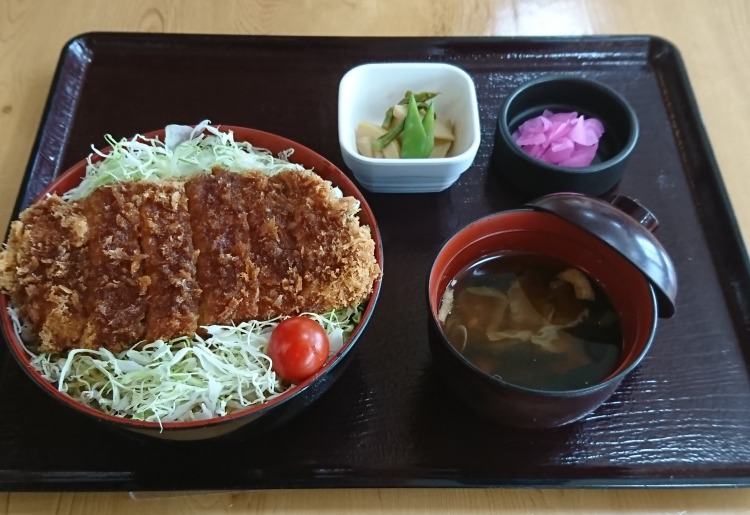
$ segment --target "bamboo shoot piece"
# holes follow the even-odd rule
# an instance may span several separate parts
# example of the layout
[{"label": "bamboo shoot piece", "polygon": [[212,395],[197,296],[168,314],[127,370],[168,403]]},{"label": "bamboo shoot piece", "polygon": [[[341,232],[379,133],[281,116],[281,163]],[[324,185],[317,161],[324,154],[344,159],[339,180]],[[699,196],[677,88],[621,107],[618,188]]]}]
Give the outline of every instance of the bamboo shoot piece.
[{"label": "bamboo shoot piece", "polygon": [[357,137],[357,148],[360,154],[366,157],[373,158],[374,156],[372,146],[372,140],[366,136]]},{"label": "bamboo shoot piece", "polygon": [[434,147],[429,157],[432,158],[441,158],[446,157],[449,151],[453,141],[442,139],[435,139]]},{"label": "bamboo shoot piece", "polygon": [[407,106],[400,104],[393,107],[393,119],[392,126],[398,121],[404,120],[406,118],[407,110]]},{"label": "bamboo shoot piece", "polygon": [[369,122],[362,122],[357,125],[356,134],[357,147],[360,154],[366,157],[377,158],[387,158],[398,159],[400,156],[400,146],[397,140],[392,141],[380,151],[374,151],[372,145],[375,140],[386,133],[386,130],[379,126]]},{"label": "bamboo shoot piece", "polygon": [[454,141],[455,137],[448,121],[442,118],[436,117],[434,124],[434,136],[435,140],[442,140]]}]

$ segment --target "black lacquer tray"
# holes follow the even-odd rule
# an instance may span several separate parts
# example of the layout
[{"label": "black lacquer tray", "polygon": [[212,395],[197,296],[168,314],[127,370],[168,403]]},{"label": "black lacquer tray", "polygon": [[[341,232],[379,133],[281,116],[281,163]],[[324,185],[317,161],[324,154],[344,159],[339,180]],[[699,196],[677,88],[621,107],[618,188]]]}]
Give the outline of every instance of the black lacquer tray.
[{"label": "black lacquer tray", "polygon": [[[369,61],[442,61],[462,66],[476,81],[482,124],[482,143],[475,163],[452,188],[439,194],[395,195],[365,193],[379,223],[385,251],[385,275],[379,303],[348,370],[316,404],[287,427],[259,437],[239,432],[225,439],[198,443],[169,443],[117,433],[62,408],[30,382],[0,344],[0,488],[6,490],[186,490],[332,487],[627,486],[750,486],[750,280],[746,255],[678,51],[664,40],[648,37],[426,39],[254,37],[132,34],[81,35],[64,47],[16,208],[23,208],[59,173],[90,152],[90,145],[104,146],[103,134],[123,137],[177,123],[196,123],[203,119],[266,130],[301,142],[343,167],[337,141],[337,83],[348,68]],[[651,353],[603,406],[581,422],[556,430],[522,431],[499,428],[456,404],[433,373],[427,337],[426,275],[441,243],[462,225],[493,211],[517,207],[526,201],[489,170],[496,114],[503,99],[517,84],[549,72],[578,74],[604,81],[625,96],[637,111],[643,132],[619,189],[650,207],[662,222],[657,235],[675,260],[681,282],[675,318],[661,321]]]}]

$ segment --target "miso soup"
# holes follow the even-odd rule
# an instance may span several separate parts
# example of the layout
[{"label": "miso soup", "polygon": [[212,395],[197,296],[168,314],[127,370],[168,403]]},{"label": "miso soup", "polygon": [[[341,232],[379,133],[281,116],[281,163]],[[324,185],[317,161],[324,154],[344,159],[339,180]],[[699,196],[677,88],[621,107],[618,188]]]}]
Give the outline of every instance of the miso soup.
[{"label": "miso soup", "polygon": [[618,313],[602,288],[581,270],[557,259],[532,253],[503,253],[490,256],[462,270],[449,284],[442,298],[439,315],[444,333],[453,346],[478,368],[513,384],[533,389],[563,391],[583,388],[594,385],[609,376],[616,367],[622,350],[623,337]]}]

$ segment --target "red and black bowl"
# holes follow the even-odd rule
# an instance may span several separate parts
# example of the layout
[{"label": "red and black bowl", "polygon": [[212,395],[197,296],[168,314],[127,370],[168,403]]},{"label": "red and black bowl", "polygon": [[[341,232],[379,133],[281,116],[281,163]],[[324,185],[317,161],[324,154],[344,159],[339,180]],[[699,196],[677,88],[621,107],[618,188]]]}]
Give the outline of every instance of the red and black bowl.
[{"label": "red and black bowl", "polygon": [[[358,325],[340,350],[331,357],[317,373],[270,400],[227,415],[206,420],[181,422],[148,422],[110,415],[78,402],[57,389],[56,385],[46,381],[31,364],[29,354],[17,337],[7,310],[10,301],[6,295],[0,295],[0,305],[3,334],[12,354],[29,378],[45,392],[73,411],[105,425],[163,439],[183,441],[208,439],[228,434],[241,428],[248,431],[261,432],[277,427],[309,407],[337,380],[353,357],[356,346],[372,315],[381,287],[381,279],[377,278]],[[254,129],[222,125],[217,127],[223,131],[233,131],[235,140],[250,142],[253,146],[266,149],[276,155],[289,149],[295,150],[288,160],[310,169],[340,189],[344,195],[356,198],[360,204],[359,216],[361,224],[369,226],[375,243],[375,259],[383,270],[382,244],[375,218],[366,200],[351,180],[331,162],[305,146],[277,135]],[[84,174],[87,163],[85,158],[63,173],[40,194],[38,200],[51,193],[62,194],[79,184]],[[164,141],[164,130],[143,134],[147,138],[157,138]],[[112,149],[103,149],[105,154]],[[94,161],[101,159],[95,155]]]},{"label": "red and black bowl", "polygon": [[[647,228],[622,210],[599,199],[575,193],[559,193],[540,198],[522,209],[500,212],[475,221],[457,232],[440,250],[429,273],[428,292],[430,344],[435,366],[442,380],[456,397],[482,415],[508,426],[536,428],[556,427],[578,420],[594,410],[614,392],[625,377],[637,367],[651,347],[656,330],[658,317],[669,317],[673,315],[677,284],[674,267],[665,250]],[[481,370],[454,347],[444,333],[438,314],[442,297],[451,280],[462,270],[486,257],[502,252],[517,252],[541,254],[580,268],[602,288],[619,314],[623,336],[622,349],[618,363],[608,377],[589,387],[563,391],[535,389],[516,385]],[[615,203],[631,212],[641,212],[641,206],[627,199]],[[653,229],[657,223],[650,214],[642,219]]]}]

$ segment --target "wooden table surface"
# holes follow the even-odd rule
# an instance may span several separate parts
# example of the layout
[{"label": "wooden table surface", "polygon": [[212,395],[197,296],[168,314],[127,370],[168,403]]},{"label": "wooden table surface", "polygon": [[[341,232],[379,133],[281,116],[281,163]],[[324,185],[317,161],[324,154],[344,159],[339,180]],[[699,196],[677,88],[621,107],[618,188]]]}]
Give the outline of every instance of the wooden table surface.
[{"label": "wooden table surface", "polygon": [[[651,34],[667,38],[681,50],[729,195],[746,240],[750,223],[750,173],[747,150],[750,135],[750,4],[747,0],[409,0],[322,0],[186,1],[132,0],[125,2],[101,0],[0,0],[0,227],[6,227],[35,136],[60,50],[70,37],[89,31],[127,31],[288,35],[475,36],[621,34]],[[618,513],[669,514],[706,513],[750,513],[750,489],[653,490],[423,489],[290,491],[152,495],[134,501],[125,493],[0,493],[0,513],[229,513],[372,513],[384,511],[412,514],[421,513],[558,513],[595,514]]]}]

